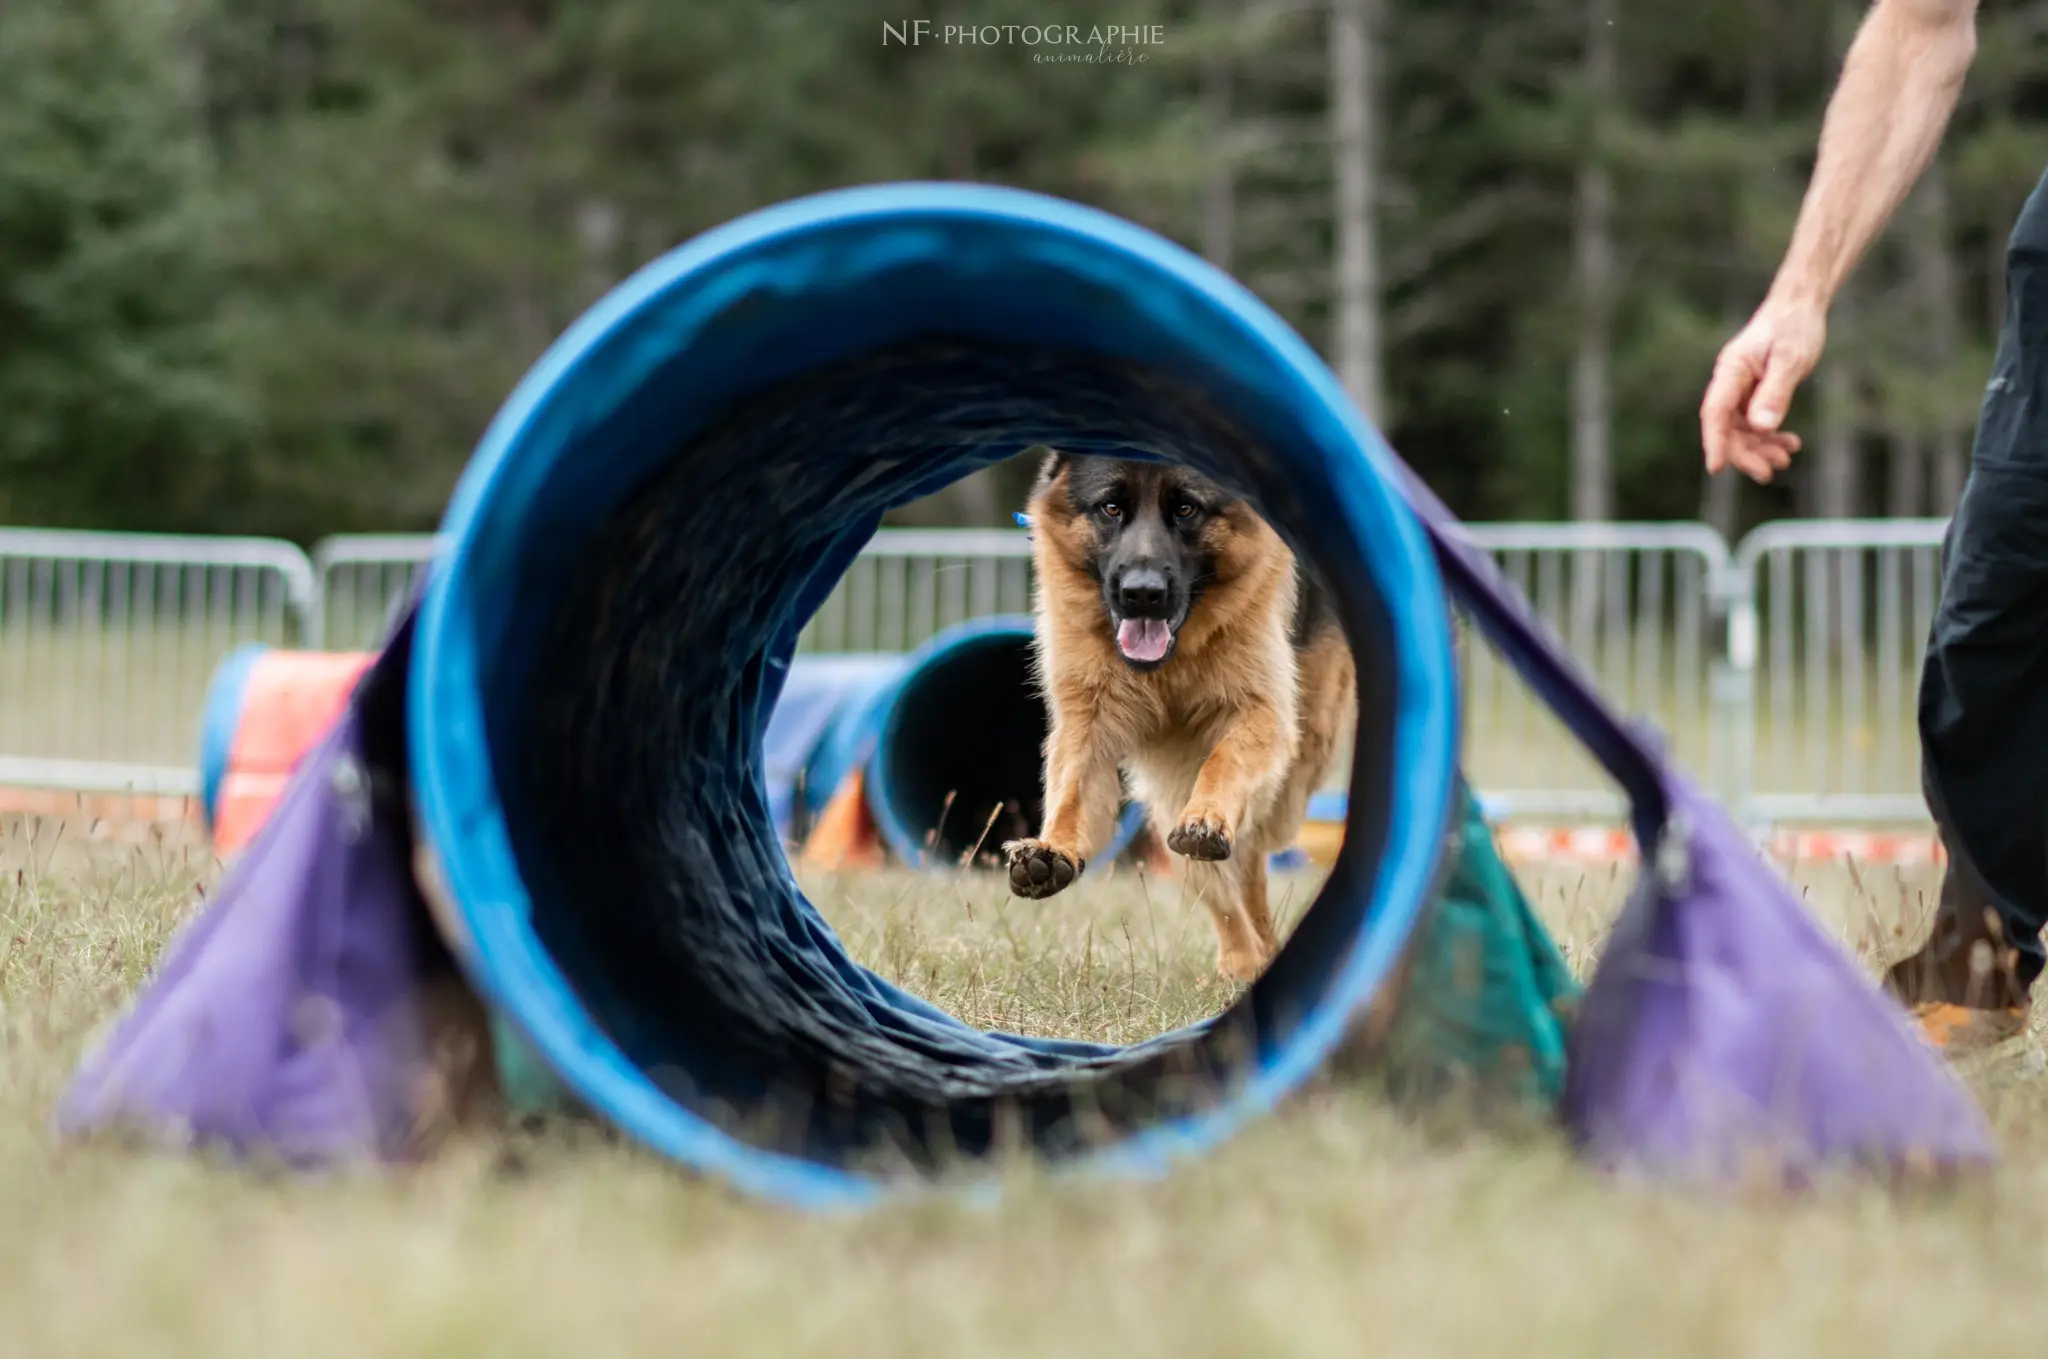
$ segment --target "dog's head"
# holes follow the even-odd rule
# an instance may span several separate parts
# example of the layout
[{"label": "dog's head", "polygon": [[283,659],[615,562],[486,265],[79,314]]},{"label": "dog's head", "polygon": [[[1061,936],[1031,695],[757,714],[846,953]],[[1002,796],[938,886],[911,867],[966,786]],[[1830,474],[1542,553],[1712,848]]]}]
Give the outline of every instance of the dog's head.
[{"label": "dog's head", "polygon": [[1097,584],[1120,657],[1136,671],[1157,669],[1174,653],[1181,629],[1205,592],[1227,568],[1246,508],[1236,496],[1194,470],[1175,465],[1053,453],[1046,458],[1033,499],[1036,531],[1049,534],[1063,561]]}]

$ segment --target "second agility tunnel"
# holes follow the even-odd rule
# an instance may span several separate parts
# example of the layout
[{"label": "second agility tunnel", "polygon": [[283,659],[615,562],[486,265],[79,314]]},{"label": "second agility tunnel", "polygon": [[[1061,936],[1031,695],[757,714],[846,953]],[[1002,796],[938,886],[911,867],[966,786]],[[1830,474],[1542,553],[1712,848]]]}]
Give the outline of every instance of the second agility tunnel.
[{"label": "second agility tunnel", "polygon": [[[1005,841],[1035,834],[1043,815],[1042,750],[1050,722],[1032,672],[1033,623],[1027,615],[997,615],[948,626],[906,656],[800,656],[794,660],[764,735],[771,813],[788,838],[800,841],[836,830],[817,821],[835,799],[856,798],[874,836],[899,863],[923,867],[957,866],[992,853]],[[1098,857],[1106,866],[1130,845],[1144,822],[1141,808],[1127,805],[1111,838]]]}]

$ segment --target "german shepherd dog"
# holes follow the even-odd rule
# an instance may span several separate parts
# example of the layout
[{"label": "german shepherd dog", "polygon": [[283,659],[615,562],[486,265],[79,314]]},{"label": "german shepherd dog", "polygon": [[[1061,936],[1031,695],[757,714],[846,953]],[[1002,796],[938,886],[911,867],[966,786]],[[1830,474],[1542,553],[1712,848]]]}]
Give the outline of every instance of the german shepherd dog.
[{"label": "german shepherd dog", "polygon": [[1035,663],[1052,719],[1044,753],[1045,818],[1039,836],[1004,844],[1011,890],[1028,899],[1046,898],[1068,887],[1111,836],[1126,780],[1167,848],[1186,859],[1186,878],[1214,917],[1220,973],[1242,982],[1256,979],[1278,947],[1267,897],[1266,857],[1294,843],[1312,793],[1320,786],[1356,711],[1354,659],[1326,596],[1274,530],[1240,498],[1184,466],[1051,453],[1044,459],[1029,501],[1035,564]]}]

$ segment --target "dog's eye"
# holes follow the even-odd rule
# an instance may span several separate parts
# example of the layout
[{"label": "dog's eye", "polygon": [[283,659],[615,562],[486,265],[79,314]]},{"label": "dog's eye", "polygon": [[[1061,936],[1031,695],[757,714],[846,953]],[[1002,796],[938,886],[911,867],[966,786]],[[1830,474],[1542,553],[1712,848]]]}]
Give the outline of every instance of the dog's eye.
[{"label": "dog's eye", "polygon": [[1175,508],[1175,518],[1185,521],[1192,518],[1197,512],[1197,508],[1192,502],[1182,502]]},{"label": "dog's eye", "polygon": [[1119,503],[1112,501],[1103,503],[1100,507],[1101,513],[1112,519],[1120,517],[1123,511]]}]

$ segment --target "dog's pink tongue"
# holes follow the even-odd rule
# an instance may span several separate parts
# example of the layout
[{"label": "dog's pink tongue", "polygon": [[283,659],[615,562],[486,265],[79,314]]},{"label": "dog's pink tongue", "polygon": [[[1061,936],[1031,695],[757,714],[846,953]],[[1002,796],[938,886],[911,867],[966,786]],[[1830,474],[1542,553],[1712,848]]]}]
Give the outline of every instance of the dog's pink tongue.
[{"label": "dog's pink tongue", "polygon": [[1161,661],[1166,654],[1171,640],[1171,633],[1165,621],[1157,619],[1124,619],[1118,625],[1117,640],[1120,651],[1128,659],[1146,663]]}]

